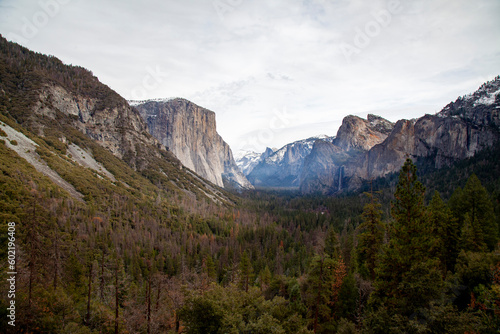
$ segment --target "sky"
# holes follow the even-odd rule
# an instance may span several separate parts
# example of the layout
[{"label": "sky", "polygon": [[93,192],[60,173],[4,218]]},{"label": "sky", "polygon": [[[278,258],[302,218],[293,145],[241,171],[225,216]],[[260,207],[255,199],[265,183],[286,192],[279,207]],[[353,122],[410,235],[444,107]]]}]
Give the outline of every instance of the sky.
[{"label": "sky", "polygon": [[241,150],[261,152],[267,147],[280,147],[293,141],[323,134],[334,136],[345,116],[375,114],[394,121],[436,113],[458,97],[474,91],[483,83],[500,74],[500,1],[494,0],[174,0],[0,0],[0,35],[35,51],[56,56],[65,63],[82,66],[90,70],[103,82],[127,99],[139,100],[155,98],[183,97],[215,112],[218,132],[236,153]]}]

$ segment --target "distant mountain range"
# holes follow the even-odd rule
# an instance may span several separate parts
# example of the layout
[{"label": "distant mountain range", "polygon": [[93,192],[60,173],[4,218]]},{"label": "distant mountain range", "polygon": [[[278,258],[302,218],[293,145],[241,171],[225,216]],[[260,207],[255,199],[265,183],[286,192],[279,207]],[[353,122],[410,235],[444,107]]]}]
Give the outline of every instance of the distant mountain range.
[{"label": "distant mountain range", "polygon": [[493,80],[484,84],[475,92],[462,97],[444,107],[439,113],[410,120],[400,120],[394,124],[378,116],[368,115],[366,120],[352,115],[345,117],[335,137],[323,136],[319,138],[311,138],[289,144],[271,154],[267,151],[260,156],[256,153],[240,156],[236,161],[251,183],[260,188],[297,188],[304,194],[318,193],[329,194],[358,189],[364,181],[385,176],[400,169],[406,158],[412,158],[417,164],[439,168],[460,160],[473,156],[478,152],[497,143],[500,137],[500,76]]},{"label": "distant mountain range", "polygon": [[[199,194],[221,203],[225,199],[218,189],[222,187],[235,189],[270,188],[300,189],[302,194],[320,193],[331,194],[359,189],[364,181],[385,176],[399,170],[407,157],[426,167],[439,168],[472,156],[483,149],[494,146],[500,137],[500,76],[484,84],[475,92],[459,98],[446,106],[438,113],[411,120],[403,120],[393,123],[375,115],[368,115],[367,120],[356,116],[346,116],[335,137],[324,135],[293,142],[278,149],[269,148],[261,154],[250,152],[234,159],[230,148],[216,131],[215,113],[182,98],[173,98],[142,101],[128,101],[98,80],[89,70],[76,66],[67,66],[56,58],[35,53],[0,37],[0,111],[32,135],[55,147],[61,147],[72,152],[66,157],[79,164],[94,158],[95,145],[101,147],[135,171],[159,184],[163,183],[182,191]],[[36,152],[27,148],[28,153],[17,150],[35,165],[77,198],[82,197],[60,179],[49,165],[35,162],[45,160]],[[102,160],[88,165],[101,175],[119,184],[123,180],[106,170]],[[18,138],[27,147],[35,145],[20,135],[20,129],[10,128],[5,120],[6,134]]]},{"label": "distant mountain range", "polygon": [[[254,159],[250,159],[246,155],[237,161],[251,183],[257,187],[292,188],[300,186],[300,173],[302,170],[305,158],[310,154],[315,141],[319,139],[328,140],[333,139],[324,135],[297,141],[286,145],[279,149],[275,149],[267,148],[263,154],[257,157],[254,153],[250,155]],[[251,162],[245,165],[245,161]]]}]

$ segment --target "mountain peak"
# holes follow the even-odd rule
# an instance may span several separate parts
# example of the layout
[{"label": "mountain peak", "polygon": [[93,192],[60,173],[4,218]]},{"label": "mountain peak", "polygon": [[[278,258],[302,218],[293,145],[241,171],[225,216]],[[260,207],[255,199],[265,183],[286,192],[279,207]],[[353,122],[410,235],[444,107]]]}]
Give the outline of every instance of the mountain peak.
[{"label": "mountain peak", "polygon": [[187,167],[206,179],[221,187],[228,185],[239,188],[252,188],[252,186],[238,168],[234,160],[232,152],[229,146],[216,131],[216,119],[214,111],[201,107],[190,101],[182,98],[172,98],[170,99],[155,99],[136,104],[135,107],[147,123],[150,134],[171,150],[174,155]]},{"label": "mountain peak", "polygon": [[494,77],[494,79],[483,84],[473,93],[460,97],[443,108],[443,109],[435,115],[442,118],[448,117],[452,117],[461,119],[465,121],[484,126],[488,125],[500,128],[500,120],[499,116],[500,102],[500,76]]},{"label": "mountain peak", "polygon": [[350,115],[344,118],[342,124],[337,133],[334,144],[346,150],[355,149],[368,150],[375,145],[381,143],[393,129],[394,124],[387,120],[379,116],[369,114],[366,120],[358,116]]}]

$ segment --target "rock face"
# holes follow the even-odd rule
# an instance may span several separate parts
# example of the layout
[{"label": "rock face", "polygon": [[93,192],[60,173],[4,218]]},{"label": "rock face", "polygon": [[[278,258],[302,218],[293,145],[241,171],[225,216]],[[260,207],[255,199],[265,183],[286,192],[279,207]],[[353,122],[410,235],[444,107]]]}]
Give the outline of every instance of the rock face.
[{"label": "rock face", "polygon": [[356,116],[349,116],[345,117],[336,137],[321,136],[309,138],[286,145],[260,161],[247,176],[250,182],[256,186],[263,187],[300,188],[303,193],[319,192],[327,193],[336,185],[342,184],[348,161],[358,158],[372,147],[384,141],[390,133],[394,124],[378,116],[369,114],[366,120]]},{"label": "rock face", "polygon": [[269,148],[263,154],[259,162],[247,176],[250,182],[256,187],[289,188],[298,188],[300,185],[300,178],[304,165],[305,158],[310,154],[315,141],[321,138],[331,142],[331,138],[324,136],[319,137],[314,137],[294,142],[286,145],[278,150],[273,151]]},{"label": "rock face", "polygon": [[326,193],[337,184],[340,189],[342,185],[343,160],[345,160],[346,155],[341,148],[328,141],[321,140],[317,140],[314,144],[311,154],[306,157],[301,177],[300,191],[304,193],[313,193],[317,192]]},{"label": "rock face", "polygon": [[151,135],[157,139],[175,155],[182,163],[186,167],[192,170],[204,178],[221,187],[228,186],[247,189],[253,187],[239,170],[235,162],[230,148],[216,131],[216,122],[215,113],[184,99],[178,98],[172,100],[154,101],[147,101],[136,105],[135,107],[146,122]]},{"label": "rock face", "polygon": [[34,114],[53,119],[57,119],[57,111],[73,117],[73,126],[109,150],[116,156],[127,161],[133,166],[140,169],[143,162],[137,160],[137,147],[148,146],[152,145],[160,147],[153,137],[147,135],[147,126],[137,111],[133,110],[123,98],[117,96],[116,103],[104,104],[102,99],[79,95],[69,91],[59,85],[53,84],[47,84],[42,87],[39,98],[33,109]]},{"label": "rock face", "polygon": [[333,145],[341,149],[341,151],[322,145],[315,146],[304,167],[304,173],[302,177],[301,190],[304,194],[315,192],[334,193],[343,189],[353,190],[359,187],[361,181],[384,176],[399,170],[406,159],[411,158],[418,163],[423,163],[434,168],[439,168],[472,156],[484,149],[495,145],[500,138],[500,77],[496,77],[493,81],[484,84],[476,92],[457,99],[435,115],[426,115],[418,119],[410,120],[400,120],[393,126],[377,117],[371,116],[364,122],[351,115],[345,118]]},{"label": "rock face", "polygon": [[[310,155],[306,158],[301,178],[300,189],[302,193],[306,194],[318,192],[325,194],[340,191],[346,186],[346,175],[354,175],[356,170],[355,166],[359,163],[366,152],[376,145],[382,143],[387,137],[393,128],[394,124],[378,116],[369,114],[366,120],[352,115],[345,117],[338,131],[336,136],[331,143],[320,141],[315,142],[314,146]],[[351,184],[354,184],[354,178],[351,178]]]},{"label": "rock face", "polygon": [[359,117],[350,115],[344,118],[342,124],[333,143],[345,151],[356,149],[367,151],[377,144],[381,143],[391,132],[394,126],[394,124],[378,116],[369,114],[366,120]]}]

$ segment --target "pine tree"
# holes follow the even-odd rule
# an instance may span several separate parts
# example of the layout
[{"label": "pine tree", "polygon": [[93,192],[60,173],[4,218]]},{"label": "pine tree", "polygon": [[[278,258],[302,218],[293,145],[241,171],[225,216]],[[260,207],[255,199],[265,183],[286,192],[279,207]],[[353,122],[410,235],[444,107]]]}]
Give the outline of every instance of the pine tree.
[{"label": "pine tree", "polygon": [[334,262],[329,256],[321,255],[316,255],[312,260],[310,267],[308,276],[309,286],[308,302],[313,320],[313,329],[316,334],[320,329],[320,323],[327,321],[331,314],[331,310],[329,306],[332,282],[333,275],[329,274],[328,269],[334,267]]},{"label": "pine tree", "polygon": [[428,217],[424,203],[424,186],[417,180],[416,167],[411,160],[407,159],[400,172],[394,200],[391,204],[391,213],[394,221],[390,227],[389,234],[390,240],[381,257],[380,264],[376,271],[377,277],[374,284],[375,289],[370,302],[376,305],[386,305],[390,311],[408,316],[420,308],[428,306],[429,302],[439,296],[442,280],[442,276],[439,269],[439,260],[431,255],[431,239],[427,221]]},{"label": "pine tree", "polygon": [[271,282],[272,275],[270,270],[268,266],[266,264],[266,267],[259,273],[259,277],[260,285],[261,290],[266,290],[269,286]]},{"label": "pine tree", "polygon": [[469,213],[465,213],[465,221],[461,231],[460,245],[460,249],[467,250],[465,251],[481,252],[485,251],[487,247],[485,241],[485,237],[483,233],[482,229],[476,217],[471,216]]},{"label": "pine tree", "polygon": [[480,181],[475,174],[472,174],[468,180],[459,198],[459,205],[457,205],[460,211],[457,213],[460,220],[463,224],[467,224],[466,215],[469,215],[468,222],[479,229],[476,233],[482,234],[484,238],[484,242],[489,250],[493,250],[498,242],[498,226],[496,222],[493,206],[486,189],[482,186]]},{"label": "pine tree", "polygon": [[313,328],[314,332],[329,332],[327,323],[331,322],[336,316],[336,312],[339,308],[339,297],[344,280],[347,275],[347,269],[342,257],[337,254],[335,258],[331,258],[326,252],[315,256],[312,260],[308,274],[308,288],[306,302],[309,307],[311,317],[313,321]]},{"label": "pine tree", "polygon": [[240,284],[241,288],[247,292],[248,292],[248,289],[251,277],[253,273],[253,268],[250,259],[246,250],[245,250],[242,255],[240,262]]},{"label": "pine tree", "polygon": [[383,238],[383,226],[381,220],[382,213],[380,209],[381,206],[371,192],[367,194],[370,197],[371,201],[364,206],[364,210],[362,215],[363,223],[357,228],[362,232],[358,235],[357,258],[358,266],[360,267],[360,271],[363,276],[368,276],[372,281],[375,280],[375,270],[377,263],[377,259],[381,249]]},{"label": "pine tree", "polygon": [[458,249],[459,234],[460,232],[458,220],[454,218],[450,209],[442,200],[439,193],[436,191],[429,205],[429,216],[430,232],[433,239],[432,247],[435,254],[441,261],[444,274],[447,271],[453,271],[454,266],[459,252]]},{"label": "pine tree", "polygon": [[327,235],[325,239],[324,253],[328,255],[332,259],[337,257],[338,256],[340,247],[339,242],[337,235],[337,234],[333,228],[329,228]]}]

